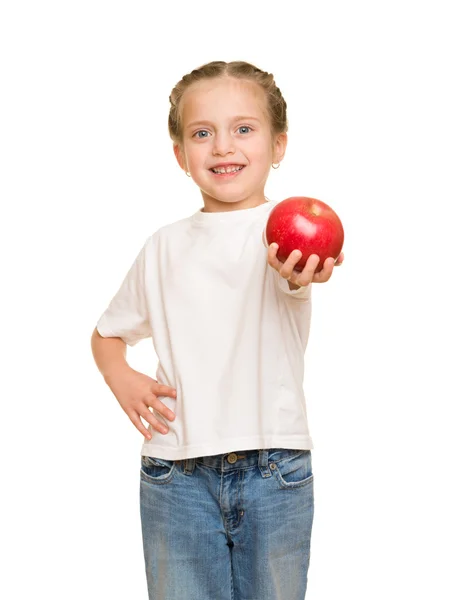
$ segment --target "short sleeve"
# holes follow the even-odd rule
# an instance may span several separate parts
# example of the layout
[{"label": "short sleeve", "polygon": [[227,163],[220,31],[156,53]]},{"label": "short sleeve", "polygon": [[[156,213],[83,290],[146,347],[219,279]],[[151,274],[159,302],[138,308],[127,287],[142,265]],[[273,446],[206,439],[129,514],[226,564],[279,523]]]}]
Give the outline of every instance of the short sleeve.
[{"label": "short sleeve", "polygon": [[303,348],[305,352],[308,342],[310,331],[312,308],[311,298],[312,288],[312,283],[297,290],[290,290],[287,280],[279,276],[278,286],[284,293],[285,300],[291,311],[293,322],[297,329]]},{"label": "short sleeve", "polygon": [[306,286],[302,286],[296,290],[291,290],[287,280],[277,273],[276,272],[277,280],[277,284],[280,290],[290,297],[300,301],[306,301],[310,300],[311,296],[312,283]]},{"label": "short sleeve", "polygon": [[108,307],[97,322],[97,330],[102,337],[120,337],[128,346],[133,346],[142,339],[151,337],[152,333],[150,323],[149,307],[147,299],[146,284],[147,273],[146,266],[146,257],[149,250],[150,237],[139,253],[114,297],[112,299]]}]

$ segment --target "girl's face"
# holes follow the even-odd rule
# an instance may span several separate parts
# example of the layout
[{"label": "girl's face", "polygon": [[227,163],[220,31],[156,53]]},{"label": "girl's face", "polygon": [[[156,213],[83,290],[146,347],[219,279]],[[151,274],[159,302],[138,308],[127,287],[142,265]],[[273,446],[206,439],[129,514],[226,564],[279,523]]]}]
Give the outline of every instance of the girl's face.
[{"label": "girl's face", "polygon": [[[255,207],[265,202],[264,188],[273,162],[279,163],[283,158],[287,142],[287,133],[280,134],[273,140],[266,106],[267,102],[263,90],[253,82],[228,77],[223,79],[203,80],[190,86],[184,94],[181,106],[183,130],[183,146],[174,145],[174,152],[182,169],[190,172],[192,178],[201,190],[206,213]],[[213,173],[213,168],[226,169],[235,166],[240,168],[239,172],[220,174]]]}]

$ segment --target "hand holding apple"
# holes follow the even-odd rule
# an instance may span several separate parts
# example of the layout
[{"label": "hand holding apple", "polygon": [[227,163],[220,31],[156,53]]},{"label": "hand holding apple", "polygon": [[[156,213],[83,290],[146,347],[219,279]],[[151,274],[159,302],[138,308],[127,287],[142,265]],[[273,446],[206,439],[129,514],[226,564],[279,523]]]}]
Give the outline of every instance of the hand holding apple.
[{"label": "hand holding apple", "polygon": [[[325,272],[320,279],[328,280],[336,259],[340,265],[343,259],[339,259],[344,241],[344,232],[342,224],[338,216],[329,205],[317,199],[305,197],[291,197],[278,203],[271,211],[268,218],[265,231],[267,246],[276,243],[279,248],[277,255],[280,261],[289,262],[285,269],[286,273],[294,259],[292,253],[296,250],[300,251],[294,264],[295,270],[301,272],[306,267],[308,259],[316,255],[314,272],[319,274],[325,267]],[[311,270],[311,260],[308,264],[308,270]],[[328,259],[328,265],[324,265]]]},{"label": "hand holding apple", "polygon": [[293,285],[299,287],[303,287],[308,285],[312,282],[317,283],[323,283],[329,280],[333,272],[333,268],[341,265],[344,259],[344,254],[341,252],[336,260],[332,257],[327,258],[324,262],[324,266],[322,270],[315,272],[320,260],[318,255],[313,254],[309,256],[301,273],[295,270],[295,266],[302,257],[302,253],[298,250],[294,250],[285,261],[280,261],[277,257],[278,245],[274,243],[268,247],[268,264],[278,271],[280,275]]}]

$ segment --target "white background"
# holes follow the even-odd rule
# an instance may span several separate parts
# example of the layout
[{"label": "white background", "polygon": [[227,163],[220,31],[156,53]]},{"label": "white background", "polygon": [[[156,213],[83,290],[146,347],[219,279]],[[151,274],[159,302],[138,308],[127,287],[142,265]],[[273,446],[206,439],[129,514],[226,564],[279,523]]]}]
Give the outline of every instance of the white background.
[{"label": "white background", "polygon": [[[313,324],[306,359],[305,387],[312,438],[316,504],[307,600],[449,600],[449,391],[448,224],[450,146],[449,37],[443,2],[309,2],[169,3],[99,0],[20,2],[4,2],[0,11],[1,109],[1,191],[2,354],[0,443],[2,482],[0,595],[7,600],[37,597],[49,600],[147,598],[139,516],[139,471],[141,438],[98,373],[90,349],[90,334],[148,235],[161,226],[192,214],[202,206],[200,193],[175,162],[167,129],[170,90],[184,74],[211,60],[246,60],[274,74],[288,104],[289,147],[280,169],[271,172],[266,192],[269,199],[308,194],[325,201],[339,213],[345,228],[345,261],[328,283],[314,286]],[[129,364],[154,376],[157,362],[149,339],[128,350]]]}]

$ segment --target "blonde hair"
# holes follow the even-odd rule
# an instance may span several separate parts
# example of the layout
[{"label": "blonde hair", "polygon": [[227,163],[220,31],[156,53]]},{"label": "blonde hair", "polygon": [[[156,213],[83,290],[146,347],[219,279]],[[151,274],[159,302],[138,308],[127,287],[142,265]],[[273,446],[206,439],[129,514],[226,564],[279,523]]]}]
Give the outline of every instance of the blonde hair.
[{"label": "blonde hair", "polygon": [[271,125],[272,136],[274,139],[277,134],[287,132],[288,128],[287,113],[287,106],[280,90],[276,85],[273,75],[260,69],[249,63],[242,61],[225,62],[221,61],[213,61],[202,66],[183,76],[173,89],[169,97],[171,106],[168,120],[169,134],[173,142],[181,145],[183,141],[182,128],[182,118],[180,106],[183,95],[189,86],[201,80],[219,78],[228,76],[257,83],[264,92],[267,100],[267,107]]}]

